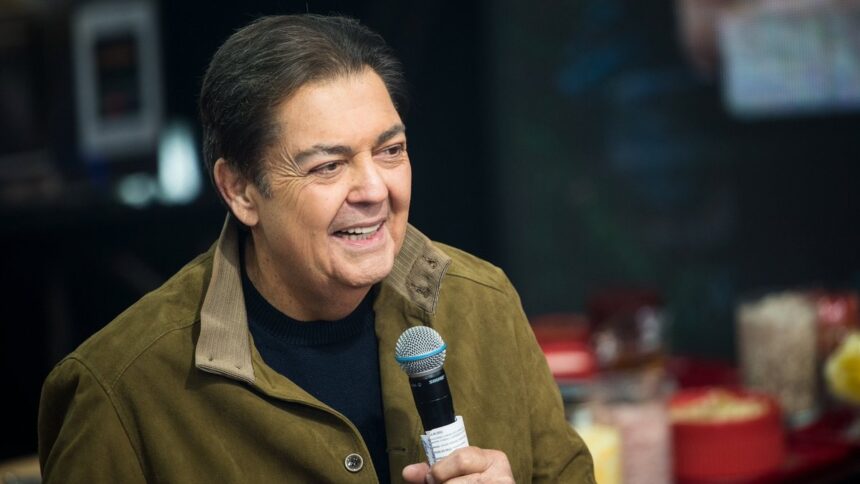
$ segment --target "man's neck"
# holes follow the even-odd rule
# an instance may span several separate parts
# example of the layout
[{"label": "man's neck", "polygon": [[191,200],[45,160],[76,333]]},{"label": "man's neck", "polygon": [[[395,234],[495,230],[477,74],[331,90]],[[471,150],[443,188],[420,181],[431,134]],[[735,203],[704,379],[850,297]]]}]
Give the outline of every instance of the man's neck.
[{"label": "man's neck", "polygon": [[[260,259],[253,241],[253,237],[249,235],[245,241],[244,262],[248,277],[260,294],[274,307],[286,315],[298,321],[316,321],[320,320],[331,321],[342,319],[354,311],[369,292],[370,287],[355,288],[330,285],[324,293],[310,291],[311,284],[302,285],[288,282],[280,276],[279,268],[269,261]],[[263,264],[276,270],[260,270]]]}]

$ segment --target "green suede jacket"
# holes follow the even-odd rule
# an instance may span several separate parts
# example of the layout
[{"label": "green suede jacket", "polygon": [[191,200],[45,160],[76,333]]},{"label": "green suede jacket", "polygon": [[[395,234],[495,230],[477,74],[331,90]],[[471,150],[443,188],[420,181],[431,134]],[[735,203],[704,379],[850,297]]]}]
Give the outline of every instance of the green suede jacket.
[{"label": "green suede jacket", "polygon": [[[248,330],[239,270],[236,223],[229,216],[221,236],[212,249],[189,263],[161,287],[147,295],[56,365],[43,386],[38,425],[40,459],[45,483],[197,483],[374,483],[378,481],[368,450],[353,423],[266,365],[256,350]],[[593,466],[587,447],[565,422],[560,397],[521,308],[517,293],[501,270],[456,249],[432,242],[411,226],[391,274],[376,288],[375,309],[385,421],[392,482],[401,482],[402,467],[425,460],[420,442],[421,426],[406,377],[394,360],[395,341],[406,328],[420,324],[434,327],[450,345],[445,365],[457,414],[463,416],[470,444],[507,453],[517,482],[594,483]]]}]

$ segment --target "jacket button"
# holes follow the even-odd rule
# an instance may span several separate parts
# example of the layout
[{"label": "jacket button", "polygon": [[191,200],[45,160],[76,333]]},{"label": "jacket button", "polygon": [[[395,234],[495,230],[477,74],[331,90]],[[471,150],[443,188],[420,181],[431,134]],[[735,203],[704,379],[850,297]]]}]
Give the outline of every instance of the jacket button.
[{"label": "jacket button", "polygon": [[344,459],[344,464],[347,470],[354,473],[359,472],[363,467],[363,458],[359,454],[355,453],[351,453]]}]

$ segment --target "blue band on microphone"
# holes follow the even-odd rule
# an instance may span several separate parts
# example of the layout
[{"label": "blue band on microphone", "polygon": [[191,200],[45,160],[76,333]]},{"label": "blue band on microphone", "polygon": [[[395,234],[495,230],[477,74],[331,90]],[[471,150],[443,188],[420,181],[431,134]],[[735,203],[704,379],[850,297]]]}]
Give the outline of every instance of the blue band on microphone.
[{"label": "blue band on microphone", "polygon": [[443,342],[442,346],[430,352],[414,356],[410,356],[402,357],[395,356],[396,361],[400,363],[411,362],[422,360],[433,356],[437,355],[446,350],[447,344]]}]

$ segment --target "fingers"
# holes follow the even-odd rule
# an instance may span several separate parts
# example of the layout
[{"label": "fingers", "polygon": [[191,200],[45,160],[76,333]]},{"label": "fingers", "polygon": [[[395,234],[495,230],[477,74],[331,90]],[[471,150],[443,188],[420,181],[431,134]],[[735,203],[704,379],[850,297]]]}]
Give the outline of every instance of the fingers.
[{"label": "fingers", "polygon": [[489,467],[490,463],[483,450],[476,447],[466,447],[455,451],[445,458],[437,462],[431,470],[431,473],[437,482],[444,482],[455,477],[484,472]]},{"label": "fingers", "polygon": [[425,463],[413,464],[405,467],[402,472],[403,479],[412,484],[442,483],[451,484],[486,483],[511,484],[515,483],[509,461],[505,453],[497,450],[489,450],[476,447],[467,447],[456,451],[438,462],[431,468]]},{"label": "fingers", "polygon": [[426,463],[418,463],[416,464],[412,464],[405,467],[402,472],[402,476],[404,480],[411,484],[425,484],[430,472],[430,466]]},{"label": "fingers", "polygon": [[502,451],[482,449],[477,447],[468,447],[458,450],[436,463],[430,471],[434,481],[438,483],[449,482],[453,484],[475,482],[500,483],[514,483],[512,473],[507,456]]}]

